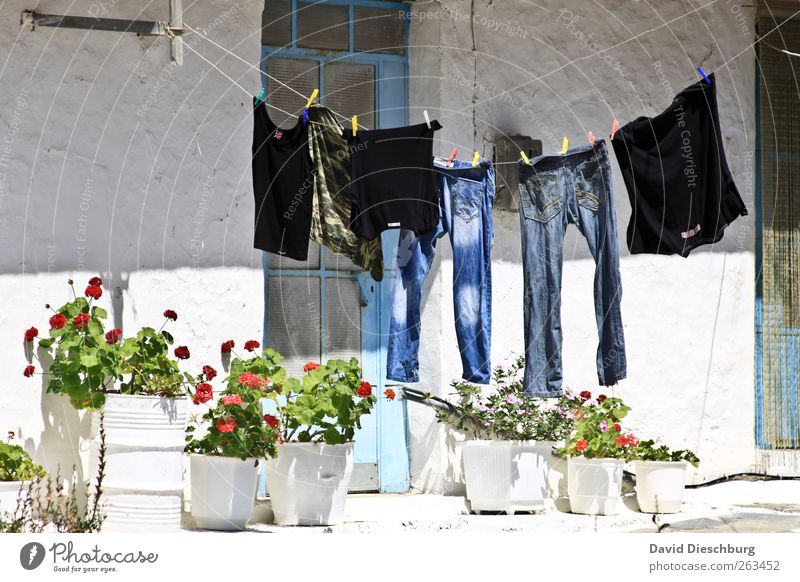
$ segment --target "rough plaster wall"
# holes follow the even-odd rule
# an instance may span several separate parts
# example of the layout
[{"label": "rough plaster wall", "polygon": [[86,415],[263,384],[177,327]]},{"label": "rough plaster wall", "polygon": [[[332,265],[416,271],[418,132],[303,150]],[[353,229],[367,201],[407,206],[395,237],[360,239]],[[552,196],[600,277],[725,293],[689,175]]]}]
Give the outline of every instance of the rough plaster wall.
[{"label": "rough plaster wall", "polygon": [[[585,143],[587,130],[606,137],[615,117],[623,124],[639,116],[659,114],[679,90],[696,81],[696,65],[712,71],[754,42],[751,13],[737,2],[722,0],[712,7],[696,10],[702,3],[682,0],[661,3],[614,0],[523,3],[486,0],[444,0],[415,6],[411,39],[430,38],[437,29],[441,38],[439,86],[426,82],[430,94],[412,92],[412,104],[432,110],[441,102],[437,116],[444,125],[437,153],[446,156],[455,145],[465,160],[475,148],[491,156],[491,142],[498,136],[521,134],[542,140],[545,152],[559,151],[564,134],[572,145]],[[695,480],[751,469],[755,460],[753,429],[754,401],[754,253],[754,66],[752,51],[745,51],[717,73],[720,118],[728,161],[751,215],[735,222],[718,245],[695,251],[690,258],[630,256],[624,238],[631,207],[613,155],[612,162],[620,241],[624,320],[629,364],[628,378],[614,390],[634,406],[629,425],[643,434],[662,438],[673,447],[693,447],[703,460]],[[592,297],[594,266],[584,239],[571,227],[564,244],[562,311],[565,384],[571,388],[598,390],[594,360],[597,342]],[[504,363],[524,350],[522,322],[522,279],[518,214],[496,211],[493,268],[493,363]],[[429,416],[412,407],[412,443],[428,449],[412,451],[412,481],[416,487],[457,492],[458,456],[445,438],[432,443]],[[424,323],[436,329],[422,343],[433,347],[434,335],[441,336],[441,356],[430,376],[443,381],[426,387],[447,394],[449,380],[461,375],[452,314],[452,265],[449,244],[441,245],[442,268],[437,273],[442,296],[429,296],[429,303],[441,301],[440,320]],[[451,453],[448,464],[435,468],[442,455],[430,458],[427,451],[444,448]],[[411,76],[430,75],[428,61],[422,69],[412,55]],[[626,43],[599,56],[596,51],[633,39]],[[662,76],[652,65],[659,60]]]},{"label": "rough plaster wall", "polygon": [[[47,322],[46,301],[57,305],[68,298],[66,279],[72,275],[82,287],[90,274],[101,273],[107,281],[102,303],[113,310],[115,326],[161,325],[164,308],[176,309],[180,319],[171,326],[177,341],[190,347],[193,355],[183,368],[194,373],[205,362],[220,368],[218,343],[226,339],[261,339],[263,324],[263,284],[259,253],[252,252],[252,192],[250,168],[251,116],[248,96],[185,47],[184,67],[171,66],[167,40],[111,33],[41,28],[32,33],[19,30],[18,17],[24,8],[46,13],[166,20],[169,11],[167,1],[114,2],[13,0],[4,4],[0,23],[0,139],[9,163],[0,167],[0,292],[6,306],[0,313],[0,368],[6,373],[0,409],[0,430],[13,430],[22,435],[37,460],[53,471],[58,462],[69,465],[90,425],[59,398],[45,393],[41,378],[23,379],[22,332],[33,323],[46,335]],[[261,2],[218,0],[211,2],[185,2],[184,23],[205,29],[212,38],[257,66],[260,56]],[[191,35],[186,43],[215,62],[241,85],[255,92],[260,85],[259,73]]]}]

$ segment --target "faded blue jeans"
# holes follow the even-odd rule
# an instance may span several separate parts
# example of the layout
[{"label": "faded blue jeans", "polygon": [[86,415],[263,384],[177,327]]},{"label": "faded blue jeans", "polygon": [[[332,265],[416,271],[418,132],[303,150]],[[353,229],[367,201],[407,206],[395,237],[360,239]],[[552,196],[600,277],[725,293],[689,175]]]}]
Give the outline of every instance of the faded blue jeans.
[{"label": "faded blue jeans", "polygon": [[433,262],[437,240],[448,233],[453,250],[453,286],[455,327],[463,368],[463,379],[474,383],[488,384],[491,375],[490,358],[491,316],[491,253],[494,235],[492,213],[495,195],[494,171],[488,160],[473,168],[470,162],[454,161],[452,167],[445,169],[446,159],[434,158],[440,197],[440,221],[434,230],[419,237],[409,230],[401,230],[387,358],[387,379],[401,382],[419,382],[418,352],[419,348],[421,300],[423,284]]},{"label": "faded blue jeans", "polygon": [[525,392],[530,396],[553,397],[562,394],[562,335],[560,315],[564,234],[569,223],[575,224],[587,240],[590,251],[595,261],[594,294],[595,312],[599,338],[596,360],[599,384],[607,387],[626,377],[626,353],[620,307],[622,291],[620,277],[616,217],[611,185],[611,170],[605,140],[568,150],[566,155],[546,155],[535,158],[530,165],[520,162],[520,212],[524,281],[524,320],[526,365],[524,379]]}]

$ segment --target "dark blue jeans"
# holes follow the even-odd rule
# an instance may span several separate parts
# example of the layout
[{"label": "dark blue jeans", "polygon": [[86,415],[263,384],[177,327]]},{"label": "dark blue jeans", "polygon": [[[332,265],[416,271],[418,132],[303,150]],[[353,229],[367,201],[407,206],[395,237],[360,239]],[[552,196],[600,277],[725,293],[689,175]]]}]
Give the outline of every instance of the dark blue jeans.
[{"label": "dark blue jeans", "polygon": [[399,382],[419,382],[419,364],[418,359],[422,287],[434,259],[436,241],[448,233],[453,251],[453,289],[455,324],[465,380],[488,385],[491,376],[490,355],[491,321],[491,252],[494,238],[492,213],[495,195],[494,171],[489,162],[483,162],[474,169],[469,162],[455,161],[452,168],[444,168],[446,160],[435,158],[437,181],[440,191],[440,220],[436,229],[419,237],[404,229],[400,236],[387,358],[387,378]]},{"label": "dark blue jeans", "polygon": [[564,233],[568,224],[573,223],[585,237],[596,264],[594,283],[594,302],[599,341],[596,357],[599,385],[609,386],[626,377],[626,361],[624,335],[620,311],[621,287],[616,220],[611,184],[611,170],[605,141],[599,141],[592,145],[569,149],[565,155],[545,155],[532,160],[531,165],[520,162],[520,213],[524,279],[525,369],[524,384],[526,393],[531,396],[552,397],[562,394],[562,335],[560,315]]}]

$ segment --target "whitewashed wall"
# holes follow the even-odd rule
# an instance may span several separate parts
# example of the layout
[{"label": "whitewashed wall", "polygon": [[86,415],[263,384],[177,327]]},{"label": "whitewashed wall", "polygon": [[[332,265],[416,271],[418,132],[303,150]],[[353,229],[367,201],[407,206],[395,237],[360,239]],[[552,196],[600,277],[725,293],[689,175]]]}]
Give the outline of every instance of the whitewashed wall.
[{"label": "whitewashed wall", "polygon": [[[572,145],[586,143],[586,131],[607,137],[614,117],[623,124],[639,116],[661,113],[675,93],[697,80],[696,65],[710,72],[731,59],[717,74],[720,119],[728,160],[751,215],[735,222],[718,245],[697,250],[688,258],[629,255],[624,238],[631,207],[612,152],[618,221],[623,291],[622,309],[628,359],[628,378],[613,390],[633,406],[628,425],[643,435],[663,438],[671,447],[692,447],[703,460],[695,480],[752,469],[756,461],[754,442],[754,118],[754,62],[752,50],[744,50],[754,41],[752,14],[738,2],[724,1],[697,11],[698,3],[682,0],[657,3],[625,0],[542,2],[500,2],[488,0],[444,0],[440,2],[418,2],[412,10],[411,71],[411,119],[420,119],[424,107],[444,123],[438,153],[446,156],[455,145],[466,160],[474,149],[490,156],[495,138],[520,134],[542,140],[545,152],[559,151],[565,134]],[[562,305],[565,386],[598,391],[595,361],[597,341],[592,292],[594,265],[584,240],[572,226],[565,242]],[[518,213],[496,212],[493,266],[493,363],[503,363],[523,352],[521,256]],[[423,346],[442,346],[424,362],[428,388],[447,394],[449,381],[461,375],[452,314],[452,264],[449,244],[443,244],[428,292],[423,319]],[[422,410],[411,418],[412,470],[415,486],[443,491],[459,491],[452,436],[431,423],[431,415]]]}]

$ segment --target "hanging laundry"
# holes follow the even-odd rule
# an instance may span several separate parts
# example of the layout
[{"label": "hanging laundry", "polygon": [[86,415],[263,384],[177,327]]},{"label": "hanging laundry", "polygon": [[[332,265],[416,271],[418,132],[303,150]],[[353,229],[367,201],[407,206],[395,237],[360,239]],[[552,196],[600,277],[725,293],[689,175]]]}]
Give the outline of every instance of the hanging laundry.
[{"label": "hanging laundry", "polygon": [[349,228],[352,202],[350,156],[347,142],[344,138],[342,128],[331,111],[324,107],[319,106],[308,109],[309,123],[309,151],[312,162],[313,182],[313,196],[310,238],[336,253],[347,257],[354,263],[370,273],[375,281],[383,280],[383,256],[380,236],[370,241],[359,237]]},{"label": "hanging laundry", "polygon": [[626,353],[620,306],[622,291],[621,284],[615,208],[612,193],[610,165],[605,140],[570,149],[564,154],[541,155],[528,164],[520,161],[520,213],[524,286],[524,325],[526,366],[524,376],[524,389],[529,396],[554,397],[562,394],[562,339],[560,315],[564,233],[569,223],[575,224],[586,239],[596,265],[594,284],[594,302],[599,341],[596,359],[599,384],[605,386],[613,385],[626,377]]},{"label": "hanging laundry", "polygon": [[392,228],[406,228],[419,235],[430,231],[435,228],[439,219],[439,204],[431,163],[434,132],[442,127],[435,119],[429,126],[425,123],[401,128],[373,130],[358,130],[354,136],[352,129],[344,129],[344,135],[350,147],[353,197],[350,226],[353,231],[361,237],[370,240],[377,238],[382,231]]},{"label": "hanging laundry", "polygon": [[300,115],[292,128],[281,129],[270,119],[264,102],[254,98],[254,126],[252,150],[252,167],[255,207],[255,226],[254,247],[272,253],[300,261],[307,261],[312,211],[313,181],[307,143],[308,139],[307,129]]},{"label": "hanging laundry", "polygon": [[677,95],[671,105],[662,113],[654,118],[640,117],[624,126],[615,133],[612,142],[627,188],[632,210],[627,232],[627,244],[631,253],[678,254],[684,257],[699,246],[720,241],[726,227],[738,217],[747,215],[747,210],[734,182],[725,157],[718,116],[715,77],[711,74],[708,83],[704,80],[690,86]]},{"label": "hanging laundry", "polygon": [[453,289],[455,324],[465,380],[488,385],[491,376],[490,355],[491,323],[491,254],[493,242],[493,208],[495,197],[494,171],[488,160],[473,168],[472,162],[454,161],[452,168],[447,168],[448,160],[437,157],[434,161],[439,195],[439,220],[434,230],[419,236],[408,230],[402,230],[398,248],[397,267],[387,353],[387,378],[399,382],[419,382],[420,308],[423,284],[433,262],[437,240],[448,233],[453,250]]}]

